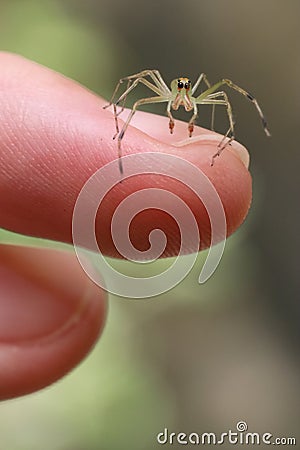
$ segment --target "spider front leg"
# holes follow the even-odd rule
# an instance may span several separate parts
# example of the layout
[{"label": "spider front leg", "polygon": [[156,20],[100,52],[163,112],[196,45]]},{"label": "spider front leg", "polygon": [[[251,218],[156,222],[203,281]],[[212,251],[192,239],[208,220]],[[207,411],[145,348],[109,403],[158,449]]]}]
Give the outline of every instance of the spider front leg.
[{"label": "spider front leg", "polygon": [[172,113],[171,114],[172,101],[169,101],[167,107],[167,114],[169,118],[169,129],[171,134],[173,134],[173,129],[174,131],[175,122]]},{"label": "spider front leg", "polygon": [[141,99],[135,102],[131,111],[118,136],[118,151],[119,165],[119,169],[122,176],[124,172],[123,170],[122,155],[122,151],[121,144],[124,137],[126,131],[138,107],[145,104],[160,103],[166,102],[169,101],[169,96],[160,96],[156,97],[152,97]]},{"label": "spider front leg", "polygon": [[196,102],[197,101],[193,101],[193,114],[188,124],[188,127],[189,137],[193,137],[192,136],[194,129],[194,123],[198,115],[198,110]]}]

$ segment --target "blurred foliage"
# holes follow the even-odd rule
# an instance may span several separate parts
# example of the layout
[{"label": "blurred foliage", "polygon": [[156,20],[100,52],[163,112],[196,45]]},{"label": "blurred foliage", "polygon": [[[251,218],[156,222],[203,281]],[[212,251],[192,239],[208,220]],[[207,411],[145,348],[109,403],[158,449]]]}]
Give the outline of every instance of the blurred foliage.
[{"label": "blurred foliage", "polygon": [[[284,3],[278,0],[250,1],[219,0],[150,2],[139,0],[71,0],[0,0],[0,45],[3,50],[19,53],[75,79],[100,94],[108,97],[119,77],[147,68],[159,68],[167,81],[181,74],[194,78],[204,70],[213,82],[224,76],[231,78],[254,93],[261,103],[268,118],[273,139],[266,141],[251,105],[233,93],[238,135],[251,150],[254,185],[253,207],[245,225],[228,241],[221,264],[211,280],[201,287],[196,281],[205,255],[199,255],[197,263],[187,278],[175,289],[155,299],[131,301],[112,297],[108,322],[100,343],[81,365],[63,380],[48,389],[27,397],[0,404],[0,450],[45,450],[156,449],[155,437],[166,425],[173,431],[224,431],[234,427],[237,420],[247,420],[252,431],[271,431],[280,435],[295,435],[299,413],[297,398],[299,386],[298,344],[299,334],[299,295],[298,230],[299,226],[298,149],[299,96],[296,89],[300,74],[299,49],[299,2],[294,0]],[[62,245],[13,235],[2,231],[0,240],[21,245]],[[122,271],[134,272],[135,266],[117,262]],[[156,270],[164,266],[166,262],[157,262]]]},{"label": "blurred foliage", "polygon": [[108,35],[96,27],[91,27],[88,21],[84,21],[68,12],[63,6],[63,2],[46,0],[42,2],[35,0],[1,1],[0,33],[1,43],[1,49],[16,52],[62,73],[97,91],[106,86],[114,73],[114,63],[113,46]]}]

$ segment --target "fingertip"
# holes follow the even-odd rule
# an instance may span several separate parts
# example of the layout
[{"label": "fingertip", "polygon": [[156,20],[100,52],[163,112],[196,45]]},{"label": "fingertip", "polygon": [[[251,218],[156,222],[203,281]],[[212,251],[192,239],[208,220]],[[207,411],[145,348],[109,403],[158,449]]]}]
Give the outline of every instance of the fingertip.
[{"label": "fingertip", "polygon": [[[115,128],[113,113],[109,110],[100,108],[107,103],[77,84],[56,73],[24,59],[5,55],[6,69],[6,79],[10,73],[9,89],[3,89],[4,120],[0,125],[0,161],[8,169],[1,174],[2,198],[1,226],[15,232],[72,243],[71,225],[74,206],[83,187],[93,174],[108,163],[118,159],[118,145],[112,139]],[[235,143],[225,149],[211,168],[210,163],[221,136],[207,130],[195,128],[194,137],[187,138],[187,123],[177,121],[173,135],[169,134],[168,118],[140,112],[135,115],[122,141],[122,156],[143,153],[145,166],[151,170],[151,159],[147,159],[147,153],[165,153],[178,156],[196,165],[211,180],[224,204],[230,234],[243,222],[251,201],[251,177],[247,169],[247,154]],[[111,202],[103,212],[105,226],[99,234],[101,248],[106,255],[121,256],[114,249],[109,222],[112,206],[117,207],[125,195],[148,186],[150,178],[143,175],[144,167],[140,166],[138,181],[125,180],[114,189]],[[199,225],[205,223],[203,241],[209,244],[208,226],[202,215],[202,210],[191,206],[195,211]],[[157,228],[157,214],[151,214],[146,229]],[[141,236],[143,247],[148,244],[148,235]],[[188,138],[188,144],[179,147],[178,142]],[[140,235],[141,231],[132,225],[133,233]],[[116,162],[115,173],[119,174],[122,170]],[[168,256],[172,256],[175,246],[171,245]],[[5,81],[0,73],[0,85]],[[16,118],[22,117],[22,121],[16,122]],[[151,186],[160,187],[154,181]],[[169,239],[177,239],[173,233]],[[180,196],[180,187],[176,191]]]}]

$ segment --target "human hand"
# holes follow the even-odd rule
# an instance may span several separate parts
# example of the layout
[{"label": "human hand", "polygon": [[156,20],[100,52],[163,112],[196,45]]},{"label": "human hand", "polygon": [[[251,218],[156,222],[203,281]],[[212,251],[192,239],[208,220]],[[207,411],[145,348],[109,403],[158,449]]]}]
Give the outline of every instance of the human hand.
[{"label": "human hand", "polygon": [[[71,224],[74,205],[84,183],[96,170],[116,158],[116,142],[112,140],[114,124],[111,112],[103,109],[104,101],[74,82],[52,71],[16,55],[0,53],[0,151],[1,227],[23,234],[72,244]],[[47,385],[64,375],[82,359],[97,340],[105,320],[106,294],[87,278],[78,263],[74,253],[44,249],[33,249],[2,245],[0,253],[1,268],[0,337],[0,398],[8,398],[31,392]],[[165,152],[185,158],[199,167],[209,177],[219,194],[226,213],[228,234],[232,233],[245,219],[251,200],[251,176],[238,154],[246,161],[248,155],[237,145],[233,144],[232,149],[226,149],[211,169],[210,162],[221,136],[215,134],[215,141],[193,143],[184,148],[171,145],[187,137],[187,125],[177,121],[173,137],[168,135],[167,118],[138,112],[123,141],[124,153],[149,152]],[[118,256],[110,236],[110,223],[113,212],[120,201],[131,193],[153,185],[153,178],[140,176],[117,185],[102,210],[101,234],[98,230],[99,246],[104,254]],[[145,212],[132,223],[131,234],[134,246],[141,249],[147,248],[150,229],[163,227],[168,239],[165,256],[176,255],[180,237],[167,217],[159,212]],[[201,226],[202,248],[208,246],[210,238],[209,221],[203,206],[195,205],[193,195],[185,191],[183,196]],[[169,183],[169,188],[179,195],[184,191],[182,185]]]}]

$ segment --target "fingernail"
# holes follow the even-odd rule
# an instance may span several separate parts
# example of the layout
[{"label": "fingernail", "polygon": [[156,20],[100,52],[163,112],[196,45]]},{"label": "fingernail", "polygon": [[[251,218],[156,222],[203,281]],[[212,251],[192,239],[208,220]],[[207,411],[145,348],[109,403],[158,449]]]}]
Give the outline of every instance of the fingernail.
[{"label": "fingernail", "polygon": [[230,151],[236,155],[234,156],[237,156],[247,169],[249,168],[250,158],[249,152],[248,151],[243,145],[236,141],[233,141],[230,146],[227,147],[229,151]]},{"label": "fingernail", "polygon": [[[203,134],[195,136],[172,144],[177,147],[181,147],[195,143],[199,143],[199,142],[203,143],[203,144],[207,142],[211,143],[216,141],[217,147],[220,142],[220,136],[214,133],[208,134]],[[249,154],[247,150],[243,145],[236,141],[232,141],[230,144],[226,146],[226,150],[231,151],[244,165],[247,169],[249,168],[250,158]]]}]

